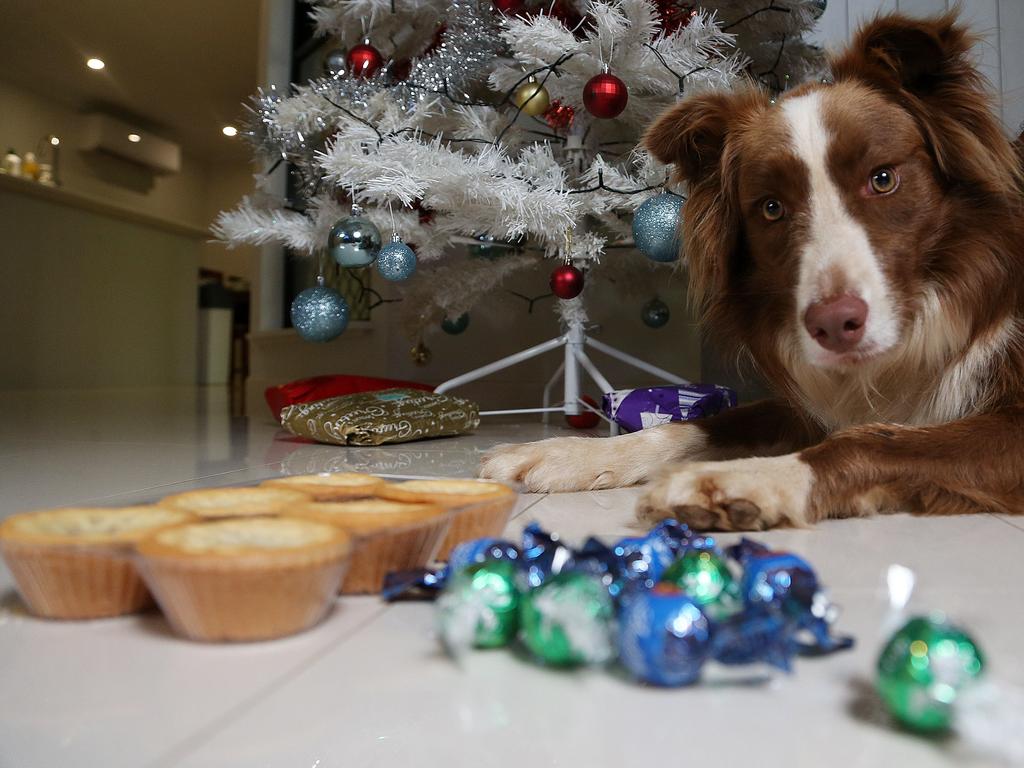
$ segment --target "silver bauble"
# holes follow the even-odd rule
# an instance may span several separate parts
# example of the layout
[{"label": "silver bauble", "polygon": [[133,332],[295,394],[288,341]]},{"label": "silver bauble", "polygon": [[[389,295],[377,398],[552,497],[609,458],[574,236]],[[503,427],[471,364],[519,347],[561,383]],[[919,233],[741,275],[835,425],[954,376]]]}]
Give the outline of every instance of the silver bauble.
[{"label": "silver bauble", "polygon": [[354,211],[352,215],[338,221],[331,229],[328,240],[328,252],[338,265],[347,268],[354,268],[368,266],[376,259],[382,243],[381,235],[377,227],[358,211]]}]

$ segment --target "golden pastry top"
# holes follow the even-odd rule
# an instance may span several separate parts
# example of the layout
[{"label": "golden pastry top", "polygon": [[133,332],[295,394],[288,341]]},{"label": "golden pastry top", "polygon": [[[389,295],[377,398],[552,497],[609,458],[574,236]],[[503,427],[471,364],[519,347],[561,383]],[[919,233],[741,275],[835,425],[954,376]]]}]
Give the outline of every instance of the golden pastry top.
[{"label": "golden pastry top", "polygon": [[341,472],[333,473],[324,472],[318,474],[285,476],[268,480],[261,483],[261,487],[295,489],[309,494],[317,499],[330,500],[338,498],[365,496],[371,495],[375,489],[385,482],[381,479],[367,474]]},{"label": "golden pastry top", "polygon": [[336,525],[346,530],[357,533],[410,526],[442,516],[446,513],[441,505],[422,503],[413,503],[383,499],[361,499],[341,502],[322,502],[299,507],[292,511],[295,515]]},{"label": "golden pastry top", "polygon": [[64,508],[17,514],[6,519],[0,526],[0,539],[45,544],[74,544],[78,545],[124,543],[132,542],[150,533],[155,529],[193,521],[196,517],[184,511],[147,505],[123,507],[86,507]]},{"label": "golden pastry top", "polygon": [[514,497],[515,492],[503,484],[469,479],[425,479],[384,485],[375,492],[378,496],[395,500],[433,502],[448,506],[462,505],[506,496]]},{"label": "golden pastry top", "polygon": [[378,485],[384,481],[379,478],[361,473],[335,472],[336,473],[324,472],[315,474],[301,475],[290,475],[265,481],[262,485],[268,486],[272,484],[285,486],[290,485],[321,485],[346,487]]},{"label": "golden pastry top", "polygon": [[167,496],[159,502],[160,506],[183,510],[205,518],[235,517],[280,514],[285,513],[291,507],[309,502],[311,498],[307,493],[294,489],[263,487],[231,487],[223,488],[194,490]]},{"label": "golden pastry top", "polygon": [[179,526],[158,532],[140,542],[138,548],[143,555],[208,556],[231,557],[259,554],[263,555],[288,554],[293,552],[348,544],[348,537],[342,530],[327,524],[295,517],[252,517],[211,521]]}]

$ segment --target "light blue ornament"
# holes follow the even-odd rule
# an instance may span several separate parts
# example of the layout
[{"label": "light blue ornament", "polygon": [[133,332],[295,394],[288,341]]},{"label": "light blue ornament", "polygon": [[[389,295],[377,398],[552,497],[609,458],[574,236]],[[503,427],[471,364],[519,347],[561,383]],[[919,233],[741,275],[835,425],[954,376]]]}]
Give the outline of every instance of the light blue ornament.
[{"label": "light blue ornament", "polygon": [[325,286],[323,277],[317,277],[318,285],[303,291],[292,301],[290,312],[292,324],[303,339],[312,342],[327,342],[339,336],[347,327],[349,316],[349,307],[344,298],[334,290]]},{"label": "light blue ornament", "polygon": [[352,205],[352,215],[338,221],[331,229],[328,240],[328,252],[339,266],[350,268],[364,267],[372,264],[380,250],[382,242],[381,235],[377,227],[362,215],[362,210],[358,206]]},{"label": "light blue ornament", "polygon": [[384,278],[391,281],[403,281],[412,276],[416,270],[417,258],[414,251],[402,241],[396,232],[392,237],[392,241],[381,249],[377,256],[376,265],[379,274]]},{"label": "light blue ornament", "polygon": [[658,262],[672,262],[678,259],[680,247],[678,228],[681,220],[684,199],[676,194],[665,192],[650,198],[640,205],[634,214],[632,230],[635,244],[638,250],[652,260]]}]

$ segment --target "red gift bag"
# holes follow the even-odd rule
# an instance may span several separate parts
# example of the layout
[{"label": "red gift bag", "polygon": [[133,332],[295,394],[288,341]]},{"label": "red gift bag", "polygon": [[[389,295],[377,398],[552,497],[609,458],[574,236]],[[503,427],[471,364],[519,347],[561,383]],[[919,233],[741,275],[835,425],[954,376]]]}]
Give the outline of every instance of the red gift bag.
[{"label": "red gift bag", "polygon": [[354,375],[325,375],[295,381],[265,389],[265,398],[275,420],[280,421],[280,413],[286,406],[317,401],[336,396],[395,388],[402,388],[433,391],[433,386],[420,383]]}]

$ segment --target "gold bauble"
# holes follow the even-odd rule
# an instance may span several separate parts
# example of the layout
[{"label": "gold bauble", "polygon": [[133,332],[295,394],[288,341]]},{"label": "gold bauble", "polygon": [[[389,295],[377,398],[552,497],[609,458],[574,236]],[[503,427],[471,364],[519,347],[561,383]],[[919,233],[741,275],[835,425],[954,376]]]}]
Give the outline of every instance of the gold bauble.
[{"label": "gold bauble", "polygon": [[540,116],[549,109],[550,101],[548,90],[532,77],[516,89],[512,98],[513,103],[524,113],[533,116]]},{"label": "gold bauble", "polygon": [[413,361],[417,366],[426,366],[431,361],[432,353],[426,346],[421,339],[410,351],[410,354]]}]

